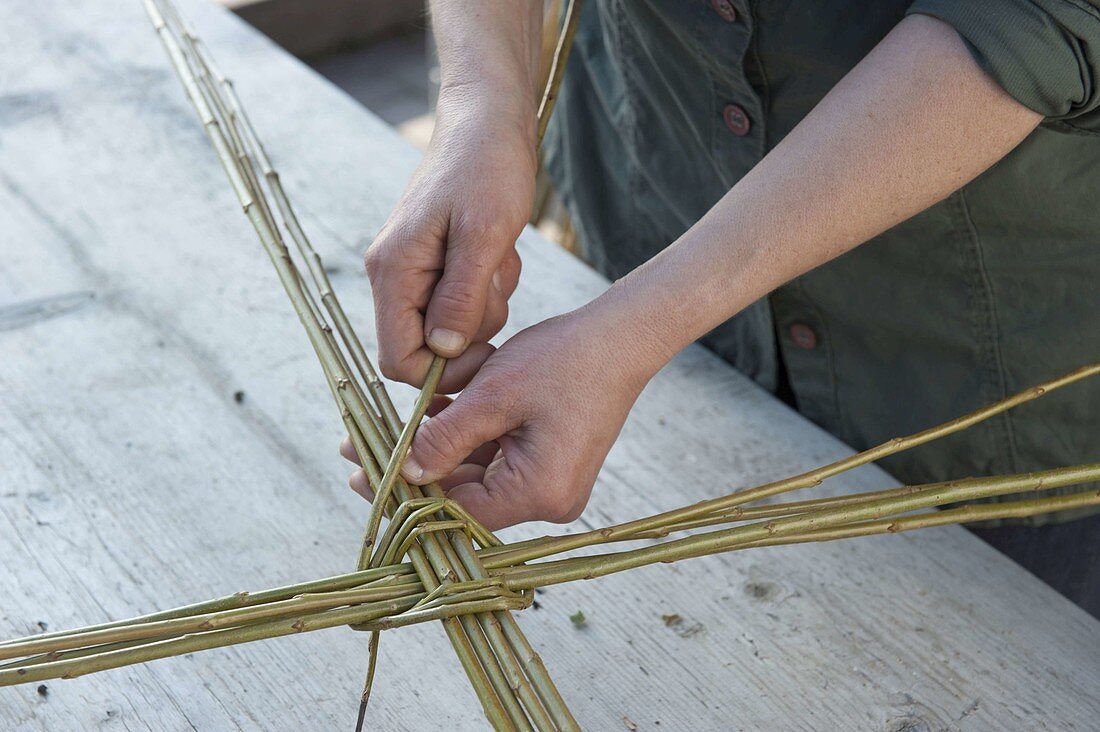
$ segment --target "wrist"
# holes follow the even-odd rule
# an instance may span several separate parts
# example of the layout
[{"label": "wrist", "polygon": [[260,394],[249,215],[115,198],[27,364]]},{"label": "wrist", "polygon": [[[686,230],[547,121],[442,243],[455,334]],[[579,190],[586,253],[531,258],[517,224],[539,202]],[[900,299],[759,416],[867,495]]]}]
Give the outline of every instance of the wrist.
[{"label": "wrist", "polygon": [[487,79],[441,88],[436,109],[436,124],[433,140],[438,137],[444,144],[451,138],[468,138],[473,136],[489,144],[515,147],[530,152],[531,164],[536,166],[535,145],[537,130],[537,114],[534,104],[513,90]]},{"label": "wrist", "polygon": [[750,254],[738,258],[739,266],[730,269],[721,267],[721,258],[704,246],[716,239],[712,232],[698,232],[693,228],[665,251],[615,282],[599,297],[586,307],[619,350],[630,355],[632,372],[639,378],[649,379],[668,363],[675,355],[751,302],[754,288],[748,274],[754,270],[752,253],[758,248],[744,247]]},{"label": "wrist", "polygon": [[655,321],[654,316],[645,305],[645,298],[628,284],[621,280],[612,284],[610,288],[594,300],[575,312],[587,325],[588,339],[593,351],[605,354],[612,362],[620,367],[619,377],[632,384],[638,392],[685,346],[672,337],[666,323]]}]

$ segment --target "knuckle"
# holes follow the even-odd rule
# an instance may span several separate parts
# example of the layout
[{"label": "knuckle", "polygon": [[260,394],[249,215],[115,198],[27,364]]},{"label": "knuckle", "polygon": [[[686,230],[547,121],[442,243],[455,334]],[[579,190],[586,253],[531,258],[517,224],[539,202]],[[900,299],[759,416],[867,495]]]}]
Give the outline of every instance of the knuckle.
[{"label": "knuckle", "polygon": [[391,380],[399,380],[399,370],[396,360],[391,356],[387,354],[379,354],[378,361],[379,369],[384,377]]},{"label": "knuckle", "polygon": [[380,371],[384,377],[390,380],[405,383],[411,383],[415,376],[412,375],[409,360],[398,358],[394,353],[383,350],[379,352],[378,361],[378,366]]},{"label": "knuckle", "polygon": [[574,505],[574,506],[562,514],[561,514],[559,518],[554,520],[554,523],[564,524],[573,522],[579,518],[582,514],[584,509],[584,505]]},{"label": "knuckle", "polygon": [[381,240],[378,240],[367,249],[364,255],[364,267],[370,280],[373,281],[380,276],[386,259]]},{"label": "knuckle", "polygon": [[503,223],[503,218],[495,215],[476,214],[465,216],[460,227],[463,237],[472,245],[494,243],[509,238],[511,228]]},{"label": "knuckle", "polygon": [[433,300],[441,309],[441,314],[462,317],[476,315],[482,299],[475,285],[471,282],[460,280],[454,280],[444,284],[434,296]]},{"label": "knuckle", "polygon": [[400,359],[397,355],[397,351],[391,347],[387,346],[384,339],[380,339],[377,355],[377,360],[378,368],[386,378],[395,379],[395,374],[399,368]]},{"label": "knuckle", "polygon": [[456,421],[436,417],[428,421],[428,423],[420,429],[419,433],[423,440],[418,451],[427,461],[442,461],[461,451],[462,437],[461,431]]},{"label": "knuckle", "polygon": [[541,493],[537,506],[542,520],[554,523],[567,523],[577,518],[573,514],[576,509],[575,502],[563,492],[555,490]]}]

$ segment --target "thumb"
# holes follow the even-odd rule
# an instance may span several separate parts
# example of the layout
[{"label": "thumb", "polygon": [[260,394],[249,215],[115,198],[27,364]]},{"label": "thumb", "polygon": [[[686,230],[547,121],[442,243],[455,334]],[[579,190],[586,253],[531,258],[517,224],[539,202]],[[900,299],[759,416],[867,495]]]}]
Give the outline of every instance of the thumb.
[{"label": "thumb", "polygon": [[406,480],[415,484],[424,484],[436,481],[450,474],[474,450],[506,433],[510,427],[508,418],[476,389],[468,388],[452,403],[422,424],[417,431],[401,472]]},{"label": "thumb", "polygon": [[469,346],[482,324],[494,275],[500,266],[504,256],[515,239],[500,225],[480,226],[455,226],[450,235],[442,275],[433,292],[425,315],[425,335],[428,346],[439,355],[449,358],[457,357]]}]

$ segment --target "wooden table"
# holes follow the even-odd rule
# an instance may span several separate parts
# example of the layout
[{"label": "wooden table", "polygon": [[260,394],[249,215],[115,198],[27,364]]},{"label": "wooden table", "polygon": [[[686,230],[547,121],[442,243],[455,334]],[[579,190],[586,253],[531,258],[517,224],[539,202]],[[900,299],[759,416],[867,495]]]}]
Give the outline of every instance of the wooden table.
[{"label": "wooden table", "polygon": [[[353,565],[368,506],[346,488],[348,468],[336,454],[341,428],[311,351],[223,176],[138,1],[3,3],[0,18],[0,637],[100,622],[245,589],[256,589],[346,571]],[[520,619],[586,729],[705,729],[1095,729],[1100,717],[1100,624],[958,527],[906,535],[736,553],[547,589]],[[366,659],[366,636],[338,629],[126,668],[68,682],[0,690],[0,729],[349,729]],[[395,203],[419,156],[377,119],[223,9],[194,0],[183,7],[234,78],[362,334],[370,337],[371,304],[359,261],[365,245]],[[646,514],[796,471],[849,451],[699,348],[678,357],[646,390],[609,459],[580,528]],[[370,726],[375,729],[481,729],[484,718],[437,623],[386,633]],[[520,241],[526,270],[514,303],[512,330],[576,306],[603,290],[605,280],[530,231]],[[890,482],[879,470],[868,467],[830,490],[870,489]],[[531,525],[506,534],[514,539],[549,530]],[[408,411],[414,392],[398,387],[399,408]],[[588,627],[573,628],[568,617],[581,609]],[[668,628],[662,614],[684,618]]]}]

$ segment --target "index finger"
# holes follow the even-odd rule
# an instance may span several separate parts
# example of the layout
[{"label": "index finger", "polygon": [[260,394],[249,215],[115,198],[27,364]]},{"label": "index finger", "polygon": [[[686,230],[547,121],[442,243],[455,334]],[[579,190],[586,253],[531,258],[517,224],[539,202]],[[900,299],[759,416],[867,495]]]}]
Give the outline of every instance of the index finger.
[{"label": "index finger", "polygon": [[384,265],[371,278],[380,371],[388,378],[415,385],[422,383],[433,356],[423,340],[424,318],[423,313],[439,274],[435,271],[427,271]]}]

